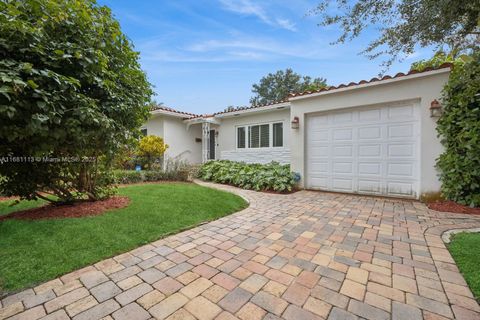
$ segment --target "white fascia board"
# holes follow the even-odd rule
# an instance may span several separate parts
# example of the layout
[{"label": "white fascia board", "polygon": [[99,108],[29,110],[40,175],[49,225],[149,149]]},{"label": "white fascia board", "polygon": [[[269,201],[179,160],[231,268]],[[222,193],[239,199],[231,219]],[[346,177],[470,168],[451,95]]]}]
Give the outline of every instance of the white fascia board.
[{"label": "white fascia board", "polygon": [[256,107],[248,109],[228,112],[217,114],[214,116],[217,118],[225,118],[238,116],[247,114],[263,112],[278,110],[289,109],[290,107],[290,102],[282,102],[284,103],[279,103],[277,104],[259,107]]},{"label": "white fascia board", "polygon": [[160,109],[159,109],[149,112],[153,115],[163,115],[175,117],[184,119],[192,117],[191,115],[178,113]]},{"label": "white fascia board", "polygon": [[306,94],[302,96],[290,97],[289,100],[293,101],[312,98],[320,96],[332,94],[371,87],[378,86],[404,81],[430,76],[438,74],[447,73],[451,71],[449,67],[440,69],[424,72],[403,76],[400,76],[396,78],[386,79],[363,84],[354,85],[347,87],[329,90],[316,93]]}]

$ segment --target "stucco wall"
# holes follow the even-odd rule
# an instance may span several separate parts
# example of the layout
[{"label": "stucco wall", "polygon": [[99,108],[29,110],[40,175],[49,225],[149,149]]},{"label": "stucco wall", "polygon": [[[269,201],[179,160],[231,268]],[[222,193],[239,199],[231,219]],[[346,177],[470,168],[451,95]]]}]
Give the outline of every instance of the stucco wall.
[{"label": "stucco wall", "polygon": [[166,154],[169,157],[181,158],[193,164],[196,163],[201,163],[202,158],[201,155],[201,150],[202,142],[195,142],[195,138],[202,138],[201,125],[192,125],[187,130],[187,126],[182,119],[176,118],[170,118],[164,122],[165,139],[166,143],[170,146]]},{"label": "stucco wall", "polygon": [[[423,77],[382,84],[366,88],[361,88],[347,91],[321,95],[307,99],[291,101],[291,119],[296,116],[300,118],[300,129],[290,129],[291,160],[292,170],[300,173],[303,178],[307,173],[305,169],[305,122],[307,115],[312,113],[346,108],[412,100],[418,100],[420,104],[420,125],[421,129],[420,146],[420,193],[439,191],[440,185],[435,167],[434,169],[435,160],[442,151],[442,147],[437,137],[436,126],[436,119],[430,117],[429,107],[432,100],[440,98],[442,89],[448,78],[448,72],[440,72]],[[303,187],[304,178],[300,183]]]},{"label": "stucco wall", "polygon": [[190,163],[201,163],[201,142],[195,142],[195,138],[201,138],[201,125],[192,125],[187,131],[187,126],[181,118],[161,115],[154,115],[146,124],[147,134],[163,137],[165,141],[169,146],[165,155],[169,158],[179,158],[187,161]]},{"label": "stucco wall", "polygon": [[[217,130],[219,131],[217,142],[217,154],[222,159],[237,161],[243,161],[253,163],[267,163],[273,161],[277,161],[281,163],[290,163],[290,137],[289,133],[290,123],[290,110],[286,109],[278,110],[273,110],[253,115],[242,115],[221,119],[221,123]],[[284,147],[249,149],[236,149],[236,127],[244,125],[270,123],[273,122],[283,122],[283,133]]]}]

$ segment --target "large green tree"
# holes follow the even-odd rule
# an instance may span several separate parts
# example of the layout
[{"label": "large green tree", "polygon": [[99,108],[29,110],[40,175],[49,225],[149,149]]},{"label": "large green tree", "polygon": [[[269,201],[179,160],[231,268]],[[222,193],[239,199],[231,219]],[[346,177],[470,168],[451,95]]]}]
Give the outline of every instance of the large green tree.
[{"label": "large green tree", "polygon": [[303,76],[294,72],[292,69],[288,68],[285,70],[280,70],[275,73],[270,73],[262,78],[260,80],[258,84],[253,84],[252,89],[254,95],[250,100],[251,105],[264,105],[282,101],[287,98],[290,93],[307,91],[308,90],[314,90],[326,87],[326,79],[322,78],[315,78],[313,79],[309,76]]},{"label": "large green tree", "polygon": [[0,176],[5,177],[0,182],[0,191],[7,195],[14,195],[29,199],[44,197],[44,192],[52,192],[63,201],[69,202],[80,198],[94,200],[105,195],[102,173],[118,149],[130,141],[138,132],[137,128],[148,118],[148,103],[152,94],[151,87],[139,65],[139,54],[133,50],[133,45],[122,32],[118,23],[113,17],[109,8],[99,5],[93,0],[2,0],[0,4],[0,124]]},{"label": "large green tree", "polygon": [[334,1],[323,0],[313,12],[321,16],[320,26],[339,25],[342,32],[335,43],[343,43],[359,36],[364,30],[376,28],[380,30],[380,35],[366,47],[363,53],[372,58],[385,54],[390,57],[384,62],[387,66],[397,59],[413,53],[417,46],[424,47],[433,46],[439,48],[444,47],[449,51],[468,51],[479,46],[480,36],[480,0],[398,0],[372,0],[352,1],[338,0]]}]

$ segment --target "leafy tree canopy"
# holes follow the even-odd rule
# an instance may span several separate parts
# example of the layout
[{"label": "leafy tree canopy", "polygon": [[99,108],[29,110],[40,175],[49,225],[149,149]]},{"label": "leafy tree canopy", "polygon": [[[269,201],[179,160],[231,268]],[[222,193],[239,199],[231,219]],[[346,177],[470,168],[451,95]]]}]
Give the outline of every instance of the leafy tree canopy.
[{"label": "leafy tree canopy", "polygon": [[454,65],[466,63],[464,62],[469,61],[473,58],[467,55],[462,55],[458,56],[453,53],[448,54],[443,51],[438,51],[431,59],[422,60],[412,63],[410,70],[415,70],[422,71],[429,67],[436,68],[440,66],[445,63],[450,63]]},{"label": "leafy tree canopy", "polygon": [[465,1],[461,0],[447,0],[443,1],[433,0],[375,0],[353,1],[335,0],[337,1],[322,0],[313,13],[321,16],[320,25],[326,26],[331,25],[339,25],[342,33],[335,43],[343,43],[359,36],[365,30],[372,26],[380,28],[380,36],[368,45],[363,53],[371,58],[375,58],[383,54],[387,54],[391,57],[383,63],[388,66],[397,59],[414,52],[416,44],[422,47],[434,46],[438,48],[445,46],[450,50],[468,51],[473,48],[478,48],[480,37],[480,0]]},{"label": "leafy tree canopy", "polygon": [[250,100],[251,105],[265,105],[285,100],[290,93],[314,90],[326,87],[326,79],[322,78],[315,78],[313,79],[309,76],[303,76],[294,72],[292,69],[288,68],[284,71],[280,70],[275,73],[270,73],[262,78],[260,80],[258,84],[253,84],[252,89],[254,95]]},{"label": "leafy tree canopy", "polygon": [[471,206],[480,206],[480,52],[476,52],[464,63],[456,64],[453,69],[448,82],[443,91],[442,103],[444,112],[438,122],[437,128],[445,150],[437,161],[437,166],[440,171],[440,179],[442,183],[442,193],[448,199]]},{"label": "leafy tree canopy", "polygon": [[[52,191],[65,202],[86,195],[91,199],[99,198],[101,191],[97,186],[101,164],[107,164],[119,148],[134,138],[138,127],[149,117],[148,105],[152,92],[146,77],[139,64],[139,54],[133,50],[133,45],[122,32],[119,25],[107,7],[97,5],[94,0],[5,0],[0,2],[0,156],[35,157],[14,164],[11,159],[0,165],[0,175],[5,177],[0,186],[4,193],[30,199],[42,196],[40,191]],[[45,161],[41,157],[54,158],[54,162]],[[82,162],[84,156],[91,160]]]}]

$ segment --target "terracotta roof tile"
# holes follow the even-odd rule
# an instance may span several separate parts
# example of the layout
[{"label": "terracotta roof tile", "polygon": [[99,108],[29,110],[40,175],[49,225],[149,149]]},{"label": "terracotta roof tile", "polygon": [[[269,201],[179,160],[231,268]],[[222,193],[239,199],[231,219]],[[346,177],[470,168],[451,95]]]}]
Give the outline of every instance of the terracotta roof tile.
[{"label": "terracotta roof tile", "polygon": [[188,116],[188,118],[194,117],[198,117],[199,115],[182,111],[176,110],[172,108],[164,106],[156,105],[158,106],[153,106],[150,111],[161,110],[169,112],[176,113],[182,115]]},{"label": "terracotta roof tile", "polygon": [[454,65],[450,63],[445,63],[437,67],[428,67],[421,71],[415,70],[411,70],[407,73],[400,72],[393,76],[386,75],[380,78],[375,77],[369,80],[362,80],[358,82],[351,82],[347,84],[342,84],[335,86],[331,86],[320,89],[319,90],[307,91],[296,93],[291,93],[289,96],[290,98],[323,92],[335,90],[343,88],[355,86],[360,85],[397,78],[415,74],[446,68],[450,68]]}]

